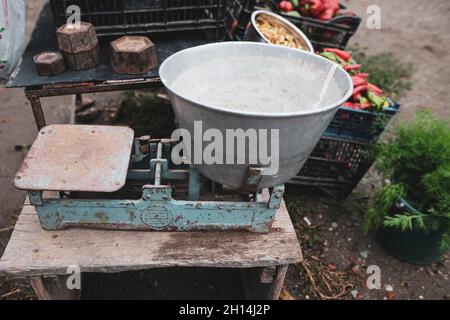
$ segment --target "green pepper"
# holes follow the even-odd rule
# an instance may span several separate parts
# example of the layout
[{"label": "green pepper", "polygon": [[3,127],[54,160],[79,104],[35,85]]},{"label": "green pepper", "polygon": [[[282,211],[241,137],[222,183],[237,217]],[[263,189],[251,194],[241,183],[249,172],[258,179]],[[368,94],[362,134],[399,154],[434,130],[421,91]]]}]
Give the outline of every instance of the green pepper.
[{"label": "green pepper", "polygon": [[340,64],[339,58],[336,55],[336,54],[329,52],[324,52],[320,53],[320,55],[330,60],[339,64]]},{"label": "green pepper", "polygon": [[370,91],[368,91],[367,96],[370,101],[376,106],[376,109],[378,112],[381,111],[385,103],[386,99],[378,96],[374,93]]},{"label": "green pepper", "polygon": [[296,9],[298,8],[300,4],[299,5],[299,0],[290,0],[292,4],[293,4]]},{"label": "green pepper", "polygon": [[286,14],[293,17],[302,17],[301,14],[297,11],[292,11],[287,13]]}]

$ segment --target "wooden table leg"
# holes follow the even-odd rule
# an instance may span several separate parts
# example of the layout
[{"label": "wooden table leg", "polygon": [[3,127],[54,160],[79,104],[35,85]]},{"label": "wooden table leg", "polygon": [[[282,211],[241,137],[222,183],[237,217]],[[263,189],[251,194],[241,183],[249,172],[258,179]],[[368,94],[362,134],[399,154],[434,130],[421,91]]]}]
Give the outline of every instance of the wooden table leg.
[{"label": "wooden table leg", "polygon": [[81,290],[72,290],[68,289],[67,284],[67,276],[61,275],[56,276],[34,276],[28,277],[28,280],[39,300],[79,300],[81,296]]},{"label": "wooden table leg", "polygon": [[246,298],[250,300],[278,300],[281,290],[282,290],[287,270],[288,270],[288,265],[281,265],[274,267],[271,266],[263,268],[242,269],[243,290],[244,289]]},{"label": "wooden table leg", "polygon": [[284,284],[285,277],[288,269],[288,265],[283,265],[281,266],[277,266],[276,269],[272,284],[270,289],[268,299],[271,300],[278,300],[282,289]]}]

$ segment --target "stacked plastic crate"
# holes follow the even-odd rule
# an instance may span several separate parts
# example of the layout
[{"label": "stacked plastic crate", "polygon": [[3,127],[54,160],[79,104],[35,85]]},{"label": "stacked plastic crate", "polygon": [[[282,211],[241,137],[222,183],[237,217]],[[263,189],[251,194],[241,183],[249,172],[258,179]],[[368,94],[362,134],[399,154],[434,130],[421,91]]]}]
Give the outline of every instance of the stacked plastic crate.
[{"label": "stacked plastic crate", "polygon": [[346,196],[350,194],[367,172],[374,162],[372,150],[373,145],[378,139],[391,119],[399,110],[399,104],[390,101],[391,105],[380,112],[357,110],[341,107],[338,111],[310,157],[298,176],[290,182],[294,184],[318,187],[331,194],[338,196]]},{"label": "stacked plastic crate", "polygon": [[65,24],[67,19],[74,11],[66,10],[74,5],[80,7],[81,20],[92,23],[95,27],[99,37],[111,36],[115,37],[127,34],[143,34],[152,36],[164,36],[173,33],[201,30],[209,31],[217,40],[222,40],[225,34],[225,26],[226,0],[50,0],[55,20],[56,27]]}]

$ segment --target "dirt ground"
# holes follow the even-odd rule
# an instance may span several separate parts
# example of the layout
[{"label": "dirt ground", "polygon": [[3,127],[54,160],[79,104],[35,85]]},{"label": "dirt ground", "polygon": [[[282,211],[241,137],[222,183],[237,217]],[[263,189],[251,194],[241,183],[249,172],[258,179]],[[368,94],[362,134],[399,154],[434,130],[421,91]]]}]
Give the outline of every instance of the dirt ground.
[{"label": "dirt ground", "polygon": [[[307,255],[321,259],[328,268],[345,273],[344,279],[345,293],[338,298],[348,299],[450,299],[450,263],[447,256],[440,262],[428,267],[415,266],[398,260],[392,257],[381,248],[374,234],[364,235],[361,228],[363,205],[374,190],[376,175],[372,170],[347,201],[334,200],[322,195],[304,193],[300,190],[291,190],[291,194],[301,194],[303,198],[302,210],[290,214],[296,223],[303,249]],[[398,119],[411,119],[418,108],[427,107],[431,108],[439,115],[446,118],[450,117],[450,110],[447,106],[447,93],[450,80],[450,18],[450,1],[446,0],[423,1],[419,0],[343,0],[346,4],[362,16],[367,18],[366,9],[369,5],[378,5],[381,10],[382,28],[378,30],[368,30],[364,21],[349,45],[363,47],[369,55],[385,51],[391,52],[403,62],[412,63],[414,70],[412,90],[403,96],[400,100],[402,108]],[[18,90],[6,92],[0,87],[0,96],[9,96],[10,102],[1,101],[1,116],[9,120],[4,124],[0,124],[2,149],[11,147],[11,141],[17,137],[11,123],[17,117],[14,113],[24,114],[26,132],[15,144],[31,142],[34,132],[31,114],[19,96],[24,93]],[[285,289],[296,299],[316,299],[303,269],[297,266],[289,269]],[[382,279],[382,290],[369,290],[363,286],[367,277],[366,268],[371,265],[380,266]],[[21,194],[8,186],[4,182],[0,186],[0,192],[19,200],[13,204],[14,208],[20,205]],[[2,204],[0,216],[12,218],[18,209],[14,210]],[[12,165],[1,171],[1,179],[8,180],[15,170]],[[19,164],[22,155],[14,154],[7,161]],[[9,284],[2,289],[2,279],[0,279],[0,293],[15,289]],[[21,104],[19,109],[5,108],[12,104]],[[9,298],[26,298],[30,297],[28,292],[25,296],[12,296]],[[311,223],[310,227],[304,223],[305,216]],[[211,289],[209,297],[213,297],[215,291]],[[393,293],[386,291],[386,287],[393,290]],[[0,252],[4,243],[0,243]]]},{"label": "dirt ground", "polygon": [[[354,193],[344,203],[339,199],[333,199],[319,193],[312,193],[308,190],[292,187],[288,188],[287,203],[295,195],[301,195],[300,206],[298,210],[289,210],[296,229],[307,263],[316,262],[312,259],[319,259],[325,268],[315,269],[328,276],[336,272],[342,272],[343,276],[337,281],[328,281],[332,287],[334,282],[336,289],[332,289],[340,299],[399,299],[403,300],[450,299],[450,261],[447,254],[441,261],[429,266],[418,266],[403,262],[393,257],[384,250],[379,243],[375,233],[364,234],[362,227],[362,217],[365,211],[365,205],[368,199],[363,195]],[[306,277],[304,269],[299,265],[289,269],[286,284],[287,291],[297,299],[315,299],[320,298],[312,290],[311,282]],[[381,289],[369,290],[366,286],[366,282],[369,276],[366,269],[370,266],[379,266],[381,273]],[[315,275],[318,288],[323,283],[317,271]],[[325,287],[321,291],[327,296],[334,296],[327,292]],[[312,224],[307,225],[305,218]],[[345,285],[345,290],[340,290]]]},{"label": "dirt ground", "polygon": [[[11,179],[17,170],[25,154],[21,147],[31,144],[36,136],[37,130],[29,102],[26,98],[22,88],[7,89],[0,83],[0,196],[0,254],[2,253],[11,233],[16,218],[23,204],[25,197],[25,192],[19,191],[12,186]],[[43,108],[48,123],[68,123],[73,115],[74,99],[71,95],[62,97],[55,97],[42,99]],[[35,21],[45,0],[35,0],[31,1],[27,1],[26,12],[27,19],[26,24],[26,34],[28,39],[33,29]]]},{"label": "dirt ground", "polygon": [[423,107],[431,108],[442,117],[450,118],[450,109],[448,105],[448,91],[450,80],[450,24],[450,2],[446,0],[423,1],[419,0],[346,0],[346,4],[367,19],[366,8],[370,5],[377,5],[381,10],[382,30],[369,30],[364,20],[355,36],[351,39],[350,46],[358,45],[366,49],[367,54],[374,54],[385,51],[391,52],[403,62],[412,64],[415,71],[412,79],[413,87],[411,91],[403,97],[400,102],[403,106],[400,117],[402,119],[408,119],[412,117],[417,109]]},{"label": "dirt ground", "polygon": [[[291,212],[292,219],[296,221],[299,237],[306,255],[321,259],[325,265],[344,273],[345,282],[348,286],[340,299],[450,299],[450,262],[447,254],[441,262],[428,267],[415,266],[398,260],[389,255],[379,244],[374,233],[365,236],[361,227],[365,204],[377,185],[377,175],[372,168],[349,199],[345,203],[315,194],[305,194],[305,190],[291,190],[291,194],[302,194],[304,203],[299,213]],[[349,0],[344,2],[365,19],[348,46],[363,48],[368,55],[384,52],[391,52],[403,62],[413,64],[412,89],[399,100],[402,105],[400,115],[391,124],[391,128],[395,126],[396,121],[412,119],[417,109],[425,107],[430,108],[443,118],[450,118],[450,109],[447,103],[448,84],[450,80],[450,35],[448,31],[450,27],[450,2],[446,0],[435,0],[426,2],[418,0],[365,0],[361,1]],[[311,292],[310,282],[305,277],[305,270],[298,266],[290,268],[286,283],[286,290],[296,299],[318,299],[317,295]],[[368,275],[365,270],[371,265],[379,266],[381,270],[382,288],[378,290],[369,290],[364,286]],[[378,30],[369,30],[366,26],[367,15],[366,10],[369,5],[377,5],[381,10],[382,29]],[[304,221],[305,216],[311,223],[310,227]],[[314,245],[308,247],[312,237]]]}]

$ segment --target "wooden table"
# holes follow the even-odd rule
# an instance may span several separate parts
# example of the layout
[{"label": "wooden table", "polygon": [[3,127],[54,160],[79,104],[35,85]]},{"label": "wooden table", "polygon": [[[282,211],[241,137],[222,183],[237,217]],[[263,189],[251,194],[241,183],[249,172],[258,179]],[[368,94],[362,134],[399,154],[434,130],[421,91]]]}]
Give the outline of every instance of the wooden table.
[{"label": "wooden table", "polygon": [[218,232],[157,232],[115,231],[84,229],[72,229],[61,231],[46,231],[41,228],[35,208],[26,201],[6,249],[0,260],[0,274],[18,277],[27,277],[39,299],[79,299],[80,291],[68,289],[66,283],[68,266],[78,265],[82,273],[95,272],[114,273],[155,268],[180,267],[241,268],[246,296],[250,298],[265,299],[278,299],[289,264],[299,263],[303,256],[290,218],[284,204],[279,210],[270,234],[256,234],[244,231]]}]

